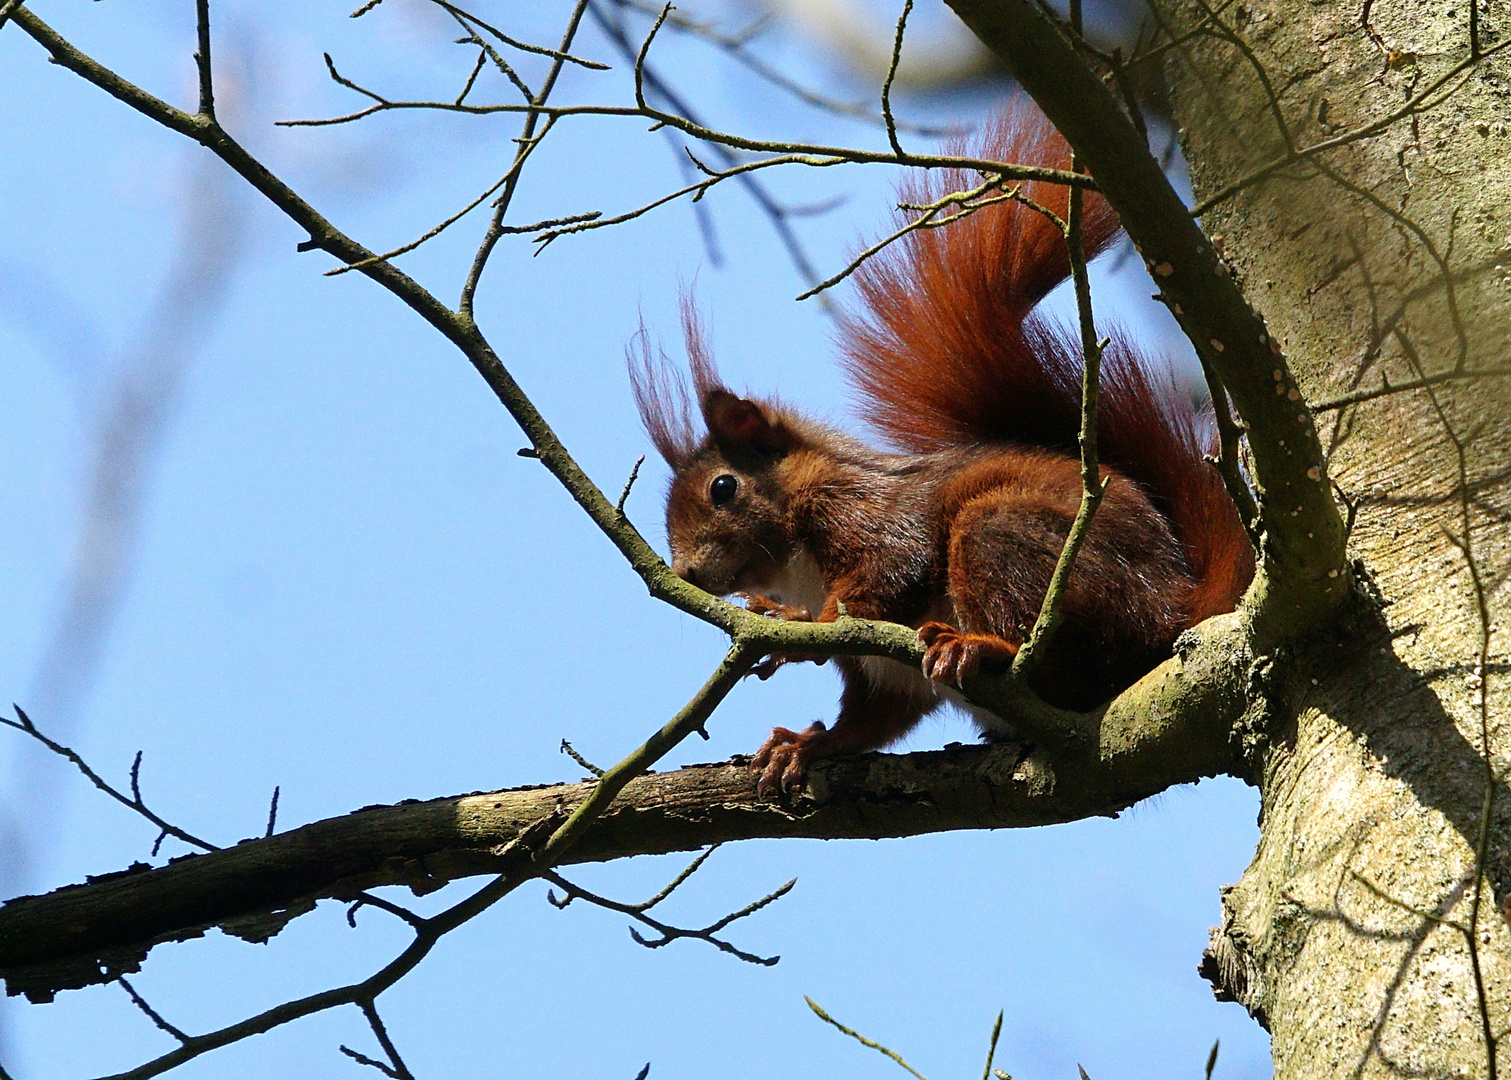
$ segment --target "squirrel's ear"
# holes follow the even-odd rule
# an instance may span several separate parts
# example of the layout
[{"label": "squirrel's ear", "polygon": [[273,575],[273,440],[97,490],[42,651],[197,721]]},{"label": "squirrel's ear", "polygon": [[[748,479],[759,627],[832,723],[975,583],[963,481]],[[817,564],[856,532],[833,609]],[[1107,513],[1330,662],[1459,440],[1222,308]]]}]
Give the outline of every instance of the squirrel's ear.
[{"label": "squirrel's ear", "polygon": [[709,432],[717,442],[724,445],[755,450],[768,455],[784,453],[792,448],[794,441],[791,431],[778,419],[773,419],[759,403],[738,397],[728,390],[721,387],[710,390],[703,397],[702,410]]}]

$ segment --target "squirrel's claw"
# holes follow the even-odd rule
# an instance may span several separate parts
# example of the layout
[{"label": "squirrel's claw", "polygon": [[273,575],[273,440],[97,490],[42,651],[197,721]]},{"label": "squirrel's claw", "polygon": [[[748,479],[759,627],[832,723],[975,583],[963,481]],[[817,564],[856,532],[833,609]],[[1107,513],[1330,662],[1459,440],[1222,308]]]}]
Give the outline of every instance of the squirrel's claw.
[{"label": "squirrel's claw", "polygon": [[781,727],[775,728],[770,736],[752,758],[749,766],[752,773],[758,773],[757,794],[762,796],[775,784],[784,792],[801,783],[805,776],[809,762],[817,755],[816,741],[828,732],[822,722],[816,722],[800,733]]},{"label": "squirrel's claw", "polygon": [[963,633],[943,622],[928,622],[918,629],[918,640],[926,649],[922,664],[923,674],[932,681],[952,683],[958,687],[965,678],[976,673],[984,667],[990,670],[1009,666],[1019,647],[999,636]]}]

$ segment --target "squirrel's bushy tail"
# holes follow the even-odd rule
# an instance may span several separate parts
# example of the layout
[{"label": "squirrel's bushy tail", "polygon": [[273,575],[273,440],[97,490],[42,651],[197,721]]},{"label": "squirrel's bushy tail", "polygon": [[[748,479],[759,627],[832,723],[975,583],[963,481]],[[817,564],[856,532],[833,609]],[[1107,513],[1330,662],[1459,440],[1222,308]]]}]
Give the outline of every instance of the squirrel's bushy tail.
[{"label": "squirrel's bushy tail", "polygon": [[[848,372],[859,390],[861,413],[898,447],[915,453],[978,443],[1011,443],[1076,452],[1080,415],[1081,358],[1078,337],[1033,310],[1071,272],[1064,236],[1053,221],[1022,203],[1004,200],[945,227],[916,230],[860,267],[855,276],[865,313],[846,322],[843,333]],[[1203,459],[1209,425],[1166,373],[1149,370],[1123,336],[1114,333],[1103,358],[1098,430],[1100,458],[1143,485],[1170,519],[1198,584],[1187,602],[1189,623],[1232,608],[1253,574],[1253,552],[1217,471]],[[1007,110],[978,143],[955,151],[990,160],[1069,169],[1070,149],[1039,111],[1025,102]],[[975,173],[944,171],[914,178],[901,192],[903,202],[919,206],[980,185]],[[1116,217],[1099,195],[1085,196],[1084,243],[1088,258],[1106,249],[1120,230]],[[1020,194],[1065,219],[1069,189],[1057,184],[1025,183]]]}]

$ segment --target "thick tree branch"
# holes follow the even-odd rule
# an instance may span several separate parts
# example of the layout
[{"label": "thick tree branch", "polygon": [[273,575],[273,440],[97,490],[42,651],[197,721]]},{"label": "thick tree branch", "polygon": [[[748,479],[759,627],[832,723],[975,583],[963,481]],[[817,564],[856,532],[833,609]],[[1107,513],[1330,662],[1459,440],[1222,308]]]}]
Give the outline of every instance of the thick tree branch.
[{"label": "thick tree branch", "polygon": [[[900,755],[874,754],[814,764],[807,786],[787,803],[759,797],[744,761],[698,766],[630,779],[606,812],[583,829],[560,863],[578,863],[693,849],[721,841],[762,837],[881,838],[959,829],[1025,827],[1112,814],[1166,788],[1233,769],[1232,724],[1243,711],[1251,656],[1244,619],[1229,615],[1209,621],[1185,640],[1182,651],[1089,720],[1095,737],[1053,753],[1007,744]],[[41,896],[17,898],[0,907],[0,971],[10,991],[46,1001],[55,991],[105,981],[136,971],[153,944],[197,936],[207,928],[237,918],[236,932],[269,935],[320,897],[351,898],[362,889],[401,884],[426,893],[462,876],[503,873],[518,878],[520,853],[534,847],[537,866],[546,863],[551,843],[523,845],[520,838],[545,826],[566,837],[557,821],[580,820],[599,782],[527,788],[371,808],[207,854],[182,857],[160,868],[136,867]],[[683,715],[667,727],[688,727],[697,717]]]}]

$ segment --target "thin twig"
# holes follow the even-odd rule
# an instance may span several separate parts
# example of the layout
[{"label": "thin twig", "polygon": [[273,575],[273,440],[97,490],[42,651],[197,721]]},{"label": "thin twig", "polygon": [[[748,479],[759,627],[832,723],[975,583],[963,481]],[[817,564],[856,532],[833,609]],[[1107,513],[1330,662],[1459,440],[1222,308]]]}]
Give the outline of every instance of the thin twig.
[{"label": "thin twig", "polygon": [[[794,211],[779,202],[756,177],[740,174],[737,181],[766,216],[801,278],[811,285],[819,275],[789,220]],[[639,59],[624,27],[620,21],[608,18],[599,5],[595,3],[590,10],[603,32],[623,55],[637,64],[637,71],[646,85],[678,115],[699,126],[704,126],[693,109],[657,71]],[[729,148],[703,140],[721,160],[726,169],[740,164],[740,160]],[[701,213],[698,219],[702,228],[709,229],[707,220]],[[695,166],[702,167],[688,149],[687,156]],[[668,136],[675,128],[667,127]]]},{"label": "thin twig", "polygon": [[398,1075],[390,1065],[370,1057],[341,1043],[337,1048],[340,1052],[359,1064],[371,1067],[391,1078],[397,1080]]},{"label": "thin twig", "polygon": [[1150,14],[1154,15],[1156,23],[1167,33],[1168,40],[1158,45],[1153,45],[1142,51],[1135,49],[1128,59],[1127,66],[1132,67],[1157,59],[1170,50],[1180,48],[1188,42],[1204,34],[1210,22],[1218,15],[1234,4],[1238,0],[1226,0],[1214,10],[1209,8],[1208,13],[1185,31],[1178,34],[1173,33],[1165,24],[1156,5],[1150,4]]},{"label": "thin twig", "polygon": [[1130,118],[1147,145],[1149,140],[1149,133],[1143,113],[1137,98],[1136,92],[1128,73],[1128,65],[1124,63],[1120,49],[1114,49],[1111,58],[1111,66],[1113,77]]},{"label": "thin twig", "polygon": [[[697,38],[721,50],[765,81],[812,107],[840,116],[879,126],[885,126],[885,119],[868,103],[838,101],[801,84],[768,63],[746,46],[765,20],[759,20],[751,30],[731,35],[720,32],[710,24],[690,19],[674,9],[666,21],[666,26]],[[961,133],[957,126],[939,126],[911,123],[894,119],[897,130],[925,137],[937,138]],[[662,6],[631,0],[607,0],[616,7],[655,18]]]},{"label": "thin twig", "polygon": [[[504,179],[503,189],[494,205],[493,214],[475,253],[460,295],[457,312],[471,322],[476,293],[484,269],[497,243],[503,235],[503,222],[511,205],[525,162],[555,124],[556,118],[541,111],[556,85],[565,61],[558,56],[553,62],[538,92],[528,104],[526,117],[519,136],[514,160]],[[588,0],[577,0],[563,33],[559,52],[565,56],[575,38],[588,5]],[[538,135],[536,126],[543,117],[546,122]]]},{"label": "thin twig", "polygon": [[981,1080],[991,1080],[992,1069],[994,1062],[996,1050],[1004,1018],[1004,1011],[1000,1011],[994,1023],[990,1038],[988,1053]]},{"label": "thin twig", "polygon": [[642,774],[671,749],[695,731],[702,731],[704,724],[715,708],[765,651],[760,645],[751,646],[737,636],[725,659],[691,701],[638,749],[604,773],[590,795],[578,806],[536,856],[541,865],[550,866],[607,807],[629,781]]},{"label": "thin twig", "polygon": [[369,892],[361,892],[349,905],[346,915],[348,925],[354,929],[356,925],[356,913],[361,907],[370,906],[394,915],[414,927],[420,926],[425,919],[409,909]]},{"label": "thin twig", "polygon": [[[866,262],[894,243],[916,231],[947,226],[993,204],[1017,199],[1021,185],[996,196],[983,198],[986,192],[1003,189],[1004,181],[999,178],[993,178],[968,191],[950,193],[932,203],[919,205],[903,204],[900,209],[915,211],[919,215],[876,243],[863,250],[840,271],[797,296],[796,301],[802,301],[828,290],[848,278]],[[952,208],[956,211],[942,218],[938,215]]]},{"label": "thin twig", "polygon": [[702,852],[665,886],[651,897],[637,906],[639,911],[647,911],[661,903],[700,869],[703,865],[723,843],[714,843]]},{"label": "thin twig", "polygon": [[561,63],[571,63],[590,70],[599,71],[611,70],[610,65],[571,55],[568,47],[552,49],[519,41],[467,11],[445,0],[431,0],[435,4],[454,16],[482,28],[502,43],[519,51],[544,56]]},{"label": "thin twig", "polygon": [[1202,358],[1201,365],[1212,403],[1214,420],[1217,428],[1219,443],[1218,467],[1228,493],[1239,513],[1240,519],[1252,545],[1257,549],[1260,542],[1260,516],[1254,494],[1245,477],[1240,459],[1242,429],[1232,416],[1226,390],[1212,366]]},{"label": "thin twig", "polygon": [[1101,476],[1097,446],[1097,415],[1101,353],[1104,346],[1096,332],[1083,238],[1084,194],[1077,188],[1069,192],[1069,211],[1064,232],[1075,290],[1083,355],[1083,379],[1080,441],[1082,490],[1080,503],[1054,570],[1033,629],[1014,657],[1012,668],[1014,679],[1026,679],[1040,662],[1042,652],[1063,619],[1063,600],[1076,560],[1104,494],[1106,482]]},{"label": "thin twig", "polygon": [[880,95],[881,107],[889,142],[899,159],[905,159],[906,155],[899,141],[895,119],[891,107],[891,92],[900,63],[907,21],[915,0],[906,0],[896,24],[894,43],[889,67],[882,86]]},{"label": "thin twig", "polygon": [[209,7],[209,0],[196,0],[196,25],[198,49],[194,56],[198,76],[199,98],[199,114],[211,121],[215,121],[215,112],[211,54]]},{"label": "thin twig", "polygon": [[814,1001],[805,995],[805,1000],[813,1012],[821,1019],[867,1047],[876,1050],[891,1059],[919,1080],[928,1080],[924,1076],[905,1061],[899,1054],[864,1036],[834,1019]]},{"label": "thin twig", "polygon": [[187,1043],[190,1037],[181,1030],[167,1021],[154,1009],[142,997],[124,976],[117,976],[116,980],[126,991],[137,1008],[147,1016],[156,1027],[178,1040],[182,1044]]},{"label": "thin twig", "polygon": [[369,1023],[370,1027],[390,1061],[390,1068],[387,1073],[396,1080],[415,1080],[401,1057],[377,1011],[375,1003],[372,999],[365,999],[357,1003]]},{"label": "thin twig", "polygon": [[[482,52],[520,93],[524,101],[529,102],[534,99],[534,94],[515,69],[502,56],[496,49],[479,35],[476,28],[461,15],[454,11],[450,13],[455,21],[467,32],[468,36],[463,42],[476,45]],[[460,97],[457,103],[461,103]]]},{"label": "thin twig", "polygon": [[487,49],[479,47],[475,62],[465,82],[453,104],[462,105],[474,87],[478,77],[488,60]]},{"label": "thin twig", "polygon": [[98,789],[158,827],[163,833],[206,851],[218,850],[217,846],[169,823],[149,809],[141,797],[138,782],[141,754],[136,755],[131,772],[131,785],[134,795],[128,796],[104,780],[72,749],[56,742],[41,732],[22,709],[16,704],[17,721],[0,716],[0,723],[21,731],[35,739],[55,754],[69,761]]},{"label": "thin twig", "polygon": [[563,890],[561,899],[548,892],[548,902],[561,910],[577,898],[596,906],[627,915],[660,935],[659,939],[649,940],[630,927],[631,936],[638,944],[651,949],[660,948],[677,940],[689,939],[702,940],[743,961],[761,966],[774,966],[781,957],[763,957],[744,951],[717,937],[718,932],[734,922],[754,914],[789,893],[796,883],[796,879],[791,880],[773,892],[701,929],[691,929],[672,926],[646,914],[647,910],[663,900],[698,869],[717,845],[701,855],[655,896],[641,904],[628,904],[607,898],[584,889],[553,871],[545,871],[541,876]]},{"label": "thin twig", "polygon": [[594,765],[588,761],[580,754],[575,749],[567,740],[563,739],[560,745],[560,751],[570,757],[580,766],[595,777],[602,777],[604,770]]},{"label": "thin twig", "polygon": [[623,516],[625,505],[645,459],[645,455],[641,454],[637,459],[632,468],[616,504],[616,511]]},{"label": "thin twig", "polygon": [[557,819],[547,818],[514,840],[500,855],[515,856],[518,865],[435,916],[414,921],[415,937],[399,954],[366,979],[292,1000],[220,1029],[189,1037],[176,1049],[110,1079],[115,1080],[141,1080],[161,1074],[216,1049],[268,1031],[298,1019],[344,1005],[370,1003],[414,969],[443,937],[487,910],[521,885],[562,859],[580,834],[599,817],[630,778],[637,777],[704,723],[760,652],[739,643],[691,701],[650,739],[604,774],[594,791],[540,843],[540,839]]},{"label": "thin twig", "polygon": [[623,106],[603,105],[539,106],[526,104],[458,105],[451,101],[393,101],[351,84],[359,92],[377,102],[372,106],[339,117],[276,121],[277,126],[292,127],[325,126],[352,122],[385,110],[421,109],[483,115],[504,113],[535,114],[553,119],[572,117],[618,117],[646,119],[654,126],[672,127],[702,142],[747,152],[798,155],[794,160],[801,163],[804,156],[817,160],[836,159],[850,164],[907,165],[924,168],[960,170],[1002,175],[1005,179],[1040,182],[1095,191],[1098,185],[1090,176],[1053,168],[947,154],[907,154],[905,161],[890,151],[872,151],[848,147],[754,139],[709,128],[681,115],[660,110],[648,105]]}]

